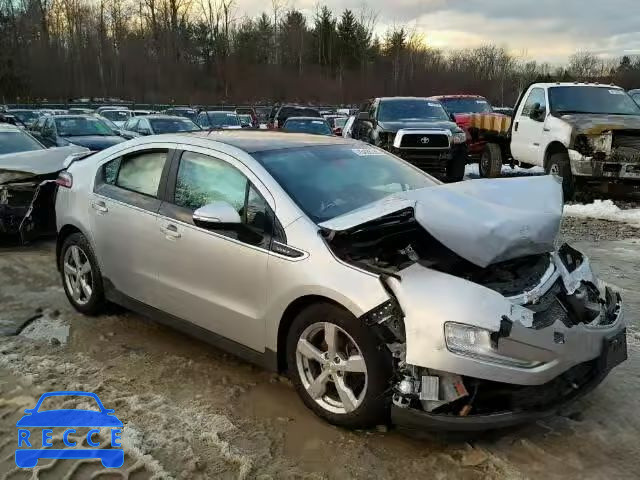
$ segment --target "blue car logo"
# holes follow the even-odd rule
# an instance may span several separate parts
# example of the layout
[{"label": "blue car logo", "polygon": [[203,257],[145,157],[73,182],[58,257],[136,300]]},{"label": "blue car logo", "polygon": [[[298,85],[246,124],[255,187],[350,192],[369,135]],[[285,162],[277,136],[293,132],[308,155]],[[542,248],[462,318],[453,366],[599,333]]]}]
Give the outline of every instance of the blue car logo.
[{"label": "blue car logo", "polygon": [[[122,466],[124,462],[124,452],[120,443],[122,423],[114,414],[114,410],[105,408],[95,393],[76,391],[57,391],[43,394],[33,409],[27,409],[24,416],[17,422],[18,432],[18,447],[15,452],[15,462],[18,467],[29,468],[36,466],[39,459],[83,459],[100,458],[104,467],[111,468],[117,468]],[[75,409],[63,409],[39,411],[43,401],[47,398],[56,396],[76,396],[93,398],[99,407],[99,411]],[[77,444],[69,439],[69,435],[76,432],[75,428],[86,428],[91,427],[86,436],[87,444],[92,447],[100,447],[100,443],[95,438],[100,432],[100,428],[106,428],[110,429],[111,448],[73,448]],[[65,428],[62,438],[66,449],[53,449],[52,439],[53,428]],[[51,427],[43,429],[41,439],[32,434],[31,427]],[[23,448],[32,446],[36,448]],[[40,442],[42,448],[38,448]]]}]

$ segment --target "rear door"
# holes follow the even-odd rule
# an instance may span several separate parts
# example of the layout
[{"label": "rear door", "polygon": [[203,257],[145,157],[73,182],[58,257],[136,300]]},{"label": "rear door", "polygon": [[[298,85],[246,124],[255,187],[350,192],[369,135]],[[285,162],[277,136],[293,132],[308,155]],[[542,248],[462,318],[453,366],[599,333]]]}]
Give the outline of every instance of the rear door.
[{"label": "rear door", "polygon": [[[514,119],[514,123],[512,131],[511,150],[513,156],[516,160],[534,165],[543,166],[544,149],[546,146],[548,133],[545,129],[545,124],[548,113],[546,94],[545,89],[540,87],[534,87],[528,93],[524,100],[520,105]],[[542,112],[540,116],[536,118],[532,118],[532,113],[534,110],[534,106],[539,106]]]},{"label": "rear door", "polygon": [[100,261],[103,276],[116,289],[129,297],[153,306],[158,288],[157,257],[160,240],[158,233],[157,214],[166,185],[166,177],[174,144],[158,143],[130,148],[112,157],[100,167],[95,180],[94,189],[89,206],[91,215],[96,253]]},{"label": "rear door", "polygon": [[[166,201],[162,204],[159,214],[161,244],[157,262],[160,282],[159,308],[208,330],[259,351],[264,351],[264,318],[268,291],[267,266],[275,216],[273,210],[274,201],[269,192],[245,165],[228,155],[202,148],[185,146],[186,151],[176,156],[168,182]],[[214,201],[225,201],[238,210],[243,223],[231,229],[223,224],[213,228],[204,228],[193,223],[193,213],[196,209]]]}]

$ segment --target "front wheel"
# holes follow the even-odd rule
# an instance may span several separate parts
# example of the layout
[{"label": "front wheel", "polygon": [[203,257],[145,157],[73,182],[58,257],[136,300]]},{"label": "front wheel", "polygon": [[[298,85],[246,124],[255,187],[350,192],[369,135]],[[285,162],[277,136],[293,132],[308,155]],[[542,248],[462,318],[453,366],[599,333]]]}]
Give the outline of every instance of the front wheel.
[{"label": "front wheel", "polygon": [[461,154],[454,155],[452,159],[448,162],[446,170],[446,181],[450,183],[454,182],[458,182],[463,180],[465,173],[466,163],[467,159],[466,155],[459,153]]},{"label": "front wheel", "polygon": [[332,424],[352,428],[367,428],[388,421],[390,398],[388,393],[392,370],[392,359],[387,349],[364,324],[342,308],[332,304],[321,303],[310,306],[299,314],[294,321],[289,332],[287,342],[287,358],[289,375],[294,386],[307,407]]},{"label": "front wheel", "polygon": [[571,169],[568,153],[563,152],[561,153],[555,153],[550,156],[545,169],[547,174],[557,175],[562,178],[562,186],[564,198],[565,201],[572,200],[576,191],[575,181]]}]

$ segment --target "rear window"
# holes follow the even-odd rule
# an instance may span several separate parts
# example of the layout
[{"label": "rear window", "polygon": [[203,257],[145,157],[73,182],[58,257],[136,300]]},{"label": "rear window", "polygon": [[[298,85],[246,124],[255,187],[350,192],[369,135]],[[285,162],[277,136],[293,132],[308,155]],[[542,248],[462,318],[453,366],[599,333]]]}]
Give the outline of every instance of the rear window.
[{"label": "rear window", "polygon": [[0,154],[14,153],[38,150],[44,149],[44,147],[33,138],[24,132],[0,132]]},{"label": "rear window", "polygon": [[289,118],[285,123],[282,129],[287,132],[306,133],[324,135],[331,135],[332,133],[330,126],[325,120],[317,119],[319,120]]},{"label": "rear window", "polygon": [[447,98],[439,100],[450,114],[467,113],[488,113],[492,112],[492,108],[486,99],[482,98],[452,98],[446,99]]},{"label": "rear window", "polygon": [[281,122],[286,119],[293,116],[298,117],[315,117],[322,118],[319,112],[315,109],[310,108],[292,107],[283,107],[278,114],[278,120]]}]

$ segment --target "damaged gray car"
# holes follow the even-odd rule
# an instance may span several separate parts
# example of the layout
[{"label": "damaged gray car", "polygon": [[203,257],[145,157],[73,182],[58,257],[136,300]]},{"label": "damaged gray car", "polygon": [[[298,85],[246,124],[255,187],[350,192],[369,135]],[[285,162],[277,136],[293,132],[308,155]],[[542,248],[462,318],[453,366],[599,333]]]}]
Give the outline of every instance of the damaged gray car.
[{"label": "damaged gray car", "polygon": [[55,233],[54,198],[58,174],[63,168],[63,162],[69,155],[89,151],[77,146],[47,149],[36,139],[27,132],[13,125],[0,123],[0,239],[17,239],[23,243],[38,236]]},{"label": "damaged gray car", "polygon": [[288,374],[305,404],[319,416],[337,425],[361,429],[386,422],[410,428],[450,430],[488,430],[533,420],[553,413],[595,387],[627,354],[622,302],[619,293],[596,278],[586,257],[568,245],[556,246],[563,208],[561,181],[555,176],[509,179],[485,179],[445,185],[384,150],[352,140],[308,135],[240,131],[234,132],[178,134],[140,138],[81,159],[68,160],[56,201],[58,267],[68,300],[80,312],[97,315],[109,300],[181,329],[262,366]]}]

